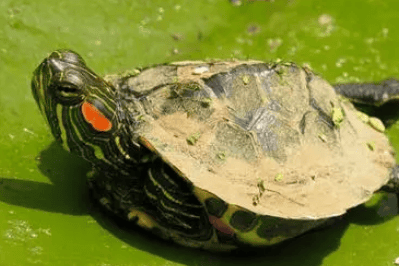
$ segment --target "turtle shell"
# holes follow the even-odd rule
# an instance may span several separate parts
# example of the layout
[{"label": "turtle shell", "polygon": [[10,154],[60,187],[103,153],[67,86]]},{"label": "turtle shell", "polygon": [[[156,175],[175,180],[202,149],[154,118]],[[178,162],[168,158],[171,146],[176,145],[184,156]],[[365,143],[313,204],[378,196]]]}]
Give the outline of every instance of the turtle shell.
[{"label": "turtle shell", "polygon": [[239,243],[248,243],[254,245],[270,245],[300,234],[321,224],[330,218],[342,215],[349,209],[370,199],[373,193],[387,182],[390,170],[395,162],[392,149],[386,136],[363,121],[366,116],[355,109],[351,102],[336,94],[332,86],[309,70],[290,63],[269,64],[256,61],[233,62],[182,62],[148,68],[131,75],[118,75],[106,77],[118,90],[121,103],[129,114],[133,141],[146,147],[164,161],[191,187],[195,196],[205,207],[209,221],[217,231],[228,238],[225,242],[235,246]]}]

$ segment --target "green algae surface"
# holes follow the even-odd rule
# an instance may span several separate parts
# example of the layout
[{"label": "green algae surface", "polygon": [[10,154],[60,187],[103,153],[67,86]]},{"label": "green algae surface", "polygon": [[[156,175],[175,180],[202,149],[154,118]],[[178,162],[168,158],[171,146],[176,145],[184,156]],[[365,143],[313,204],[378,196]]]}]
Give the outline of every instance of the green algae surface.
[{"label": "green algae surface", "polygon": [[[303,0],[243,1],[237,6],[226,0],[171,1],[117,0],[88,1],[46,0],[3,0],[0,4],[0,225],[0,265],[12,266],[29,265],[155,265],[365,265],[391,265],[399,255],[399,219],[397,215],[397,197],[392,194],[378,194],[368,203],[352,210],[346,216],[331,227],[310,233],[277,246],[252,253],[246,252],[222,255],[184,248],[158,239],[138,228],[130,228],[122,222],[110,218],[91,203],[85,184],[85,175],[91,168],[86,162],[65,152],[55,143],[31,95],[30,81],[33,70],[50,51],[61,48],[73,49],[81,54],[92,69],[101,74],[128,71],[138,67],[173,61],[218,58],[256,59],[266,61],[286,60],[309,66],[332,83],[376,81],[392,77],[399,78],[398,58],[399,30],[397,23],[399,12],[399,2],[395,0],[378,1],[374,0],[330,1]],[[398,105],[387,106],[389,127],[387,133],[396,149],[399,144]]]}]

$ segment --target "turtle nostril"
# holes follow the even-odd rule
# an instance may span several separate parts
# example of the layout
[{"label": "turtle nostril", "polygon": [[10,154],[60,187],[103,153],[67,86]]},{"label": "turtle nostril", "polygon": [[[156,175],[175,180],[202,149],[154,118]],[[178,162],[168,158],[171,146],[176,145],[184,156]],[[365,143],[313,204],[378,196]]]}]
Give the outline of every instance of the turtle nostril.
[{"label": "turtle nostril", "polygon": [[49,60],[50,60],[63,61],[61,62],[77,65],[84,66],[86,65],[85,62],[81,56],[75,52],[71,50],[61,49],[62,50],[57,50],[51,53],[49,57],[48,56]]}]

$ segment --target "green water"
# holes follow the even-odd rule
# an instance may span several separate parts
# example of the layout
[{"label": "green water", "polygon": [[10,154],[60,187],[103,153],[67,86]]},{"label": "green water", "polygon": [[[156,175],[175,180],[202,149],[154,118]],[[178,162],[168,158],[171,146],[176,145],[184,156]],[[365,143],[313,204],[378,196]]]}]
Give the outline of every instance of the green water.
[{"label": "green water", "polygon": [[[105,216],[90,204],[85,186],[84,175],[90,168],[85,162],[64,152],[55,144],[35,104],[30,91],[30,76],[36,66],[50,51],[60,48],[70,48],[80,53],[95,71],[102,74],[126,70],[130,68],[171,61],[213,58],[251,58],[269,61],[278,58],[308,65],[331,82],[370,81],[399,76],[397,44],[399,44],[399,2],[395,0],[337,0],[333,1],[293,0],[260,1],[234,6],[227,0],[172,1],[168,0],[101,0],[97,1],[1,0],[0,8],[0,178],[0,266],[19,265],[211,265],[359,265],[368,266],[393,265],[393,260],[399,256],[399,219],[392,207],[397,203],[394,195],[379,195],[367,204],[355,209],[334,227],[304,235],[277,247],[254,254],[220,255],[179,247],[159,240],[136,228],[128,229]],[[394,123],[387,132],[395,147],[399,145],[399,123]]]}]

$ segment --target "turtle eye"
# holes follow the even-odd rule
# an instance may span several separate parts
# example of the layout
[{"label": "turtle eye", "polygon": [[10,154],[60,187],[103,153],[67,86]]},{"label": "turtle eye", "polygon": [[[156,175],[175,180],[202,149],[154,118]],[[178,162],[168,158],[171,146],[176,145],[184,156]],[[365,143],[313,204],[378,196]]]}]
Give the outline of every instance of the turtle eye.
[{"label": "turtle eye", "polygon": [[66,84],[60,84],[57,88],[57,89],[59,93],[62,97],[75,97],[80,95],[81,94],[80,91],[77,86],[69,83],[64,83]]},{"label": "turtle eye", "polygon": [[82,101],[84,97],[83,90],[76,85],[71,83],[66,82],[62,82],[62,83],[55,85],[54,86],[54,92],[56,97],[62,104],[69,105],[73,105],[78,103]]}]

